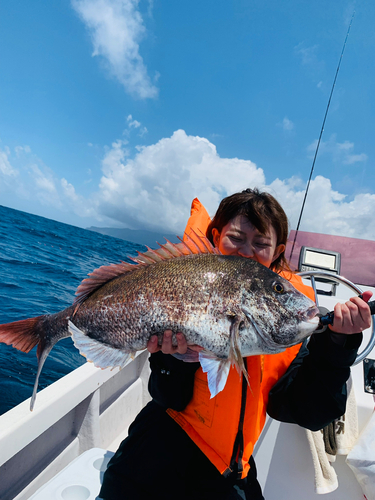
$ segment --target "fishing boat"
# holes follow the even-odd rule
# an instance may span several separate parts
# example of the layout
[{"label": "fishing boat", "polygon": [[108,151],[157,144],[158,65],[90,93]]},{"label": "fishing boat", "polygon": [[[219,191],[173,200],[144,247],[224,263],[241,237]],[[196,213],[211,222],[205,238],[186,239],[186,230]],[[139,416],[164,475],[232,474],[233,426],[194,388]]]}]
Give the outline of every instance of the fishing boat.
[{"label": "fishing boat", "polygon": [[[98,494],[106,465],[122,440],[126,437],[128,427],[140,410],[150,399],[147,388],[149,374],[148,351],[141,352],[121,370],[100,370],[88,362],[38,393],[35,409],[30,413],[30,400],[26,400],[0,417],[0,499],[5,500],[88,500],[99,499]],[[300,232],[297,237],[291,263],[301,273],[306,284],[313,284],[319,306],[332,310],[335,303],[367,290],[375,292],[375,263],[371,257],[375,252],[375,242],[370,241]],[[269,418],[254,451],[260,481],[266,500],[316,500],[316,465],[306,431],[296,425],[279,423]],[[351,377],[355,398],[354,417],[358,419],[359,432],[367,429],[374,412],[375,376],[375,337],[372,327],[364,335],[364,340]],[[327,500],[364,500],[364,493],[356,477],[345,461],[346,456],[338,456],[334,464],[338,487],[326,495]],[[295,238],[292,231],[290,242]]]}]

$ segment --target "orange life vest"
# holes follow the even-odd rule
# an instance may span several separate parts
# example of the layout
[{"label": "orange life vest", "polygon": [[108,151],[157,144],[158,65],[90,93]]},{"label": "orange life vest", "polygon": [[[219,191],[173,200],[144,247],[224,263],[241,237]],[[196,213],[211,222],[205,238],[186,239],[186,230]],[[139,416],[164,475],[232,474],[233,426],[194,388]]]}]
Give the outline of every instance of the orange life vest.
[{"label": "orange life vest", "polygon": [[[245,387],[242,380],[234,366],[230,370],[229,375],[224,389],[212,399],[208,388],[207,375],[199,367],[195,376],[193,397],[183,412],[178,412],[169,408],[167,412],[184,430],[222,474],[230,472],[230,465],[236,452],[235,442],[238,434],[242,400],[246,397],[246,403],[242,426],[243,449],[239,450],[239,470],[242,470],[242,477],[246,476],[250,467],[248,462],[265,423],[268,398],[269,391],[285,372],[299,351],[301,344],[289,348],[280,354],[251,356],[246,358],[250,385]],[[197,198],[192,201],[191,215],[186,228],[187,235],[192,228],[198,234],[205,233],[211,218]],[[303,284],[301,278],[291,273],[280,273],[296,288],[309,297],[314,299],[314,294],[311,288]]]}]

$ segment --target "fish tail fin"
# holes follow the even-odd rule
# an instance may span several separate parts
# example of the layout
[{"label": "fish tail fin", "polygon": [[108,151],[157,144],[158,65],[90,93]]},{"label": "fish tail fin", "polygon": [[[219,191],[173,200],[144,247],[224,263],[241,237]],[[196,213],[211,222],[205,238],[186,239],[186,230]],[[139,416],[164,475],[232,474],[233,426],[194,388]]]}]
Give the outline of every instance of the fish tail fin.
[{"label": "fish tail fin", "polygon": [[27,353],[40,342],[41,338],[40,324],[44,320],[45,316],[39,316],[37,317],[0,325],[0,342],[12,346],[17,349]]},{"label": "fish tail fin", "polygon": [[1,325],[0,326],[0,342],[12,346],[17,349],[26,353],[30,352],[37,345],[37,350],[38,368],[30,405],[31,412],[34,406],[40,374],[46,358],[53,347],[60,337],[54,338],[49,337],[47,330],[49,321],[45,322],[48,315],[44,315]]}]

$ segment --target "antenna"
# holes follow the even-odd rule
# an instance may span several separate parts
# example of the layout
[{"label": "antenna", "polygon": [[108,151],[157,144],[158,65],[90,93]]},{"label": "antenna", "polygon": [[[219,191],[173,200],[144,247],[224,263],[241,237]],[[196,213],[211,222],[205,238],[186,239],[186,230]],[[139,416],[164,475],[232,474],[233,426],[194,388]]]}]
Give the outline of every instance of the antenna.
[{"label": "antenna", "polygon": [[299,218],[297,225],[293,243],[292,248],[290,253],[289,262],[291,262],[292,257],[296,241],[303,212],[312,176],[314,169],[317,156],[320,145],[321,140],[323,133],[326,120],[332,97],[336,82],[344,52],[349,34],[354,17],[355,12],[354,10],[351,19],[347,32],[338,64],[331,90],[325,113],[319,137],[317,144],[309,177],[300,213]]}]

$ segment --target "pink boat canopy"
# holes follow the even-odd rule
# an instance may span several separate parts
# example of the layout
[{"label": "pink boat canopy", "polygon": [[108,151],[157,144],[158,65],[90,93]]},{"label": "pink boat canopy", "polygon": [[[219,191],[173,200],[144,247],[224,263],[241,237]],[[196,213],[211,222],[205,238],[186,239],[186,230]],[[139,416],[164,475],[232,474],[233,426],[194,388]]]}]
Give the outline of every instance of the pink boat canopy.
[{"label": "pink boat canopy", "polygon": [[[292,269],[298,269],[299,256],[302,246],[313,247],[319,249],[340,252],[341,256],[341,269],[339,274],[359,285],[375,286],[375,241],[338,236],[298,231],[297,237],[290,264]],[[295,235],[295,230],[292,230],[289,235],[286,253],[287,258],[289,259]]]}]

